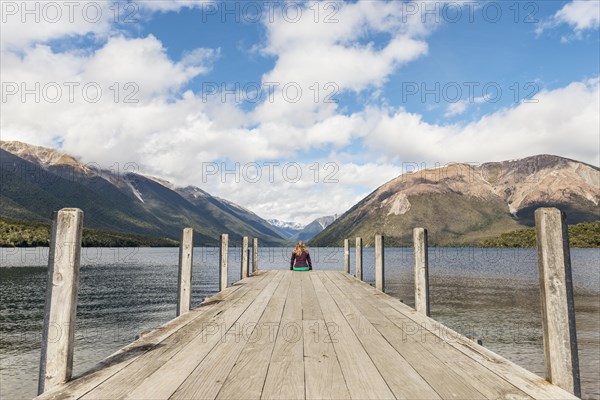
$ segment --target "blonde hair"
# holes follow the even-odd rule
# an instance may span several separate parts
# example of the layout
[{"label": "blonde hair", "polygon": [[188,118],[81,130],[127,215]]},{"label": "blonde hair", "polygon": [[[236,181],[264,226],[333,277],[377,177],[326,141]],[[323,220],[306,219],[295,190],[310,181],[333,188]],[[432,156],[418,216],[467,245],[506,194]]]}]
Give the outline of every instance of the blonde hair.
[{"label": "blonde hair", "polygon": [[298,241],[292,253],[298,256],[300,256],[304,250],[308,255],[308,249],[306,245],[301,241]]}]

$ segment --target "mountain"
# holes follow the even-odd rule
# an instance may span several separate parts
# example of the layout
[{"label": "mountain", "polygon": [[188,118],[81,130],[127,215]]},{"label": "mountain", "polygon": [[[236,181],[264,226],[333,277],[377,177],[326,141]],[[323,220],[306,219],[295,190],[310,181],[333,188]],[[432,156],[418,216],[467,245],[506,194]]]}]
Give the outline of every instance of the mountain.
[{"label": "mountain", "polygon": [[290,237],[290,240],[295,241],[300,240],[306,242],[321,232],[330,225],[337,219],[338,215],[337,214],[333,216],[327,216],[321,217],[316,219],[306,226],[301,230],[294,235]]},{"label": "mountain", "polygon": [[363,237],[365,244],[372,245],[376,233],[386,235],[386,245],[411,245],[413,227],[428,228],[430,244],[435,245],[479,245],[482,240],[493,238],[501,234],[534,225],[534,210],[539,207],[550,206],[566,211],[569,224],[600,220],[600,168],[588,164],[552,155],[538,155],[518,160],[485,163],[477,166],[459,163],[402,175],[384,184],[354,206],[326,229],[310,241],[311,246],[340,246],[344,238]]},{"label": "mountain", "polygon": [[289,238],[293,236],[306,227],[302,224],[295,222],[290,222],[282,221],[275,219],[270,219],[266,221],[277,229],[277,230],[287,238]]},{"label": "mountain", "polygon": [[212,196],[198,188],[192,187],[179,188],[162,179],[134,173],[121,174],[82,164],[75,158],[60,151],[18,142],[0,141],[0,168],[2,191],[0,195],[0,217],[27,222],[49,222],[53,211],[66,207],[78,207],[85,211],[84,225],[92,229],[174,239],[179,240],[182,227],[191,226],[195,231],[195,243],[201,245],[217,244],[220,233],[229,233],[232,243],[240,242],[242,236],[258,237],[264,245],[281,245],[285,242],[283,236],[267,222],[251,212],[231,202]]}]

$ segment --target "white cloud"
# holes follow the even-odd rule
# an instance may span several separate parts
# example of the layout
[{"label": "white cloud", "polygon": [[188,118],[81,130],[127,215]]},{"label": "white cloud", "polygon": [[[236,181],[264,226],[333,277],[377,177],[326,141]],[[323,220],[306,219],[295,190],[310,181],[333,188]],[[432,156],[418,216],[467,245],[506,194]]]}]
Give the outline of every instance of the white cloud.
[{"label": "white cloud", "polygon": [[455,161],[476,162],[494,161],[517,158],[544,153],[556,154],[598,165],[598,149],[600,145],[600,117],[598,113],[600,93],[598,79],[584,82],[574,82],[563,88],[543,91],[536,95],[538,103],[522,103],[515,107],[500,110],[465,125],[437,125],[424,122],[420,115],[408,113],[402,110],[382,110],[379,124],[369,136],[368,144],[373,154],[388,162],[396,160],[438,162],[443,163]]},{"label": "white cloud", "polygon": [[[344,162],[331,158],[308,163],[301,162],[295,163],[285,161],[270,167],[260,161],[258,164],[263,176],[255,182],[244,178],[257,169],[247,164],[240,164],[238,181],[233,173],[222,174],[223,169],[219,164],[214,166],[220,171],[214,175],[205,174],[204,185],[208,191],[247,207],[264,218],[272,218],[309,223],[318,217],[342,213],[358,202],[376,187],[399,175],[400,170],[396,165],[369,163],[359,165],[352,162]],[[198,181],[202,181],[199,168],[195,173]],[[301,171],[301,178],[296,182],[296,171]],[[234,170],[233,164],[226,167],[230,172]]]},{"label": "white cloud", "polygon": [[595,29],[599,27],[600,23],[600,2],[595,0],[575,0],[567,4],[555,14],[555,17],[558,21],[566,23],[570,25],[577,31],[581,31],[589,29]]},{"label": "white cloud", "polygon": [[467,99],[461,100],[454,102],[449,103],[447,107],[446,113],[443,115],[446,117],[450,117],[463,114],[467,109],[470,106],[477,104],[481,104],[485,102],[487,98],[483,97],[478,97],[471,99]]},{"label": "white cloud", "polygon": [[581,39],[583,32],[587,30],[598,29],[600,25],[600,2],[596,0],[574,0],[566,4],[549,19],[541,22],[536,30],[538,34],[542,33],[546,29],[554,28],[562,24],[566,24],[573,28],[575,35],[563,36],[561,40],[564,42],[574,39]]},{"label": "white cloud", "polygon": [[[421,23],[419,16],[414,15],[403,17],[402,2],[379,2],[364,1],[355,3],[338,2],[334,3],[311,2],[305,5],[298,21],[293,23],[284,14],[278,14],[274,22],[265,24],[267,29],[267,42],[262,51],[277,58],[274,68],[262,77],[263,82],[276,82],[283,86],[289,83],[296,83],[302,88],[303,97],[293,104],[282,100],[284,96],[276,96],[274,102],[265,102],[255,109],[256,119],[263,121],[288,121],[294,125],[309,126],[335,114],[337,107],[333,104],[323,102],[325,95],[333,92],[337,95],[348,91],[357,93],[367,89],[373,90],[382,87],[390,76],[400,66],[426,54],[428,50],[427,43],[421,38],[429,32],[425,24]],[[326,14],[322,4],[336,4],[328,13],[335,11],[334,19],[338,22],[324,23]],[[388,35],[382,46],[376,46],[372,39],[373,34]],[[314,100],[315,83],[321,92],[318,101]],[[315,16],[315,9],[321,9],[319,16]]]},{"label": "white cloud", "polygon": [[[484,161],[508,159],[540,153],[552,153],[598,164],[598,80],[573,83],[565,87],[537,94],[538,102],[504,109],[467,124],[438,125],[425,122],[421,115],[383,106],[366,105],[354,113],[345,112],[335,103],[323,103],[326,82],[335,82],[338,92],[366,92],[367,99],[377,95],[388,79],[402,65],[428,53],[425,37],[432,27],[421,23],[418,14],[405,22],[398,18],[400,2],[377,2],[339,3],[338,24],[314,24],[313,13],[305,12],[305,19],[293,24],[280,19],[267,25],[267,40],[261,51],[277,58],[273,69],[265,73],[262,81],[297,82],[305,89],[299,103],[284,102],[280,90],[272,103],[268,101],[248,112],[233,102],[222,102],[218,95],[205,100],[190,91],[182,92],[190,80],[208,72],[219,57],[219,49],[199,48],[184,54],[180,61],[172,60],[157,37],[129,38],[116,32],[109,24],[69,26],[43,32],[12,27],[2,31],[1,82],[25,82],[28,88],[55,82],[62,86],[64,96],[57,103],[32,101],[31,94],[23,103],[18,93],[5,102],[0,120],[3,141],[13,139],[49,146],[62,141],[65,150],[87,161],[110,167],[118,163],[121,169],[130,161],[144,173],[168,178],[181,185],[194,184],[212,193],[250,208],[262,216],[308,223],[317,216],[344,212],[370,191],[401,173],[398,162],[417,162]],[[245,163],[257,161],[267,174],[266,162],[299,162],[303,175],[297,184],[285,180],[280,167],[273,182],[264,177],[254,184],[242,176],[240,180],[203,179],[202,163],[222,161]],[[54,38],[90,34],[104,39],[98,48],[57,52],[46,44]],[[200,3],[142,2],[148,13],[174,11]],[[98,82],[104,91],[96,104],[82,99],[81,85]],[[124,96],[133,92],[122,85],[134,81],[139,89],[134,96],[138,103],[124,103]],[[447,116],[463,114],[471,104],[456,103],[447,109]],[[78,82],[74,101],[69,101],[64,82]],[[319,85],[321,101],[314,102],[314,92],[308,89],[316,81]],[[380,46],[369,40],[374,33],[387,38]],[[319,176],[315,184],[315,166],[306,159],[319,161]],[[119,99],[115,102],[113,84],[119,82]],[[339,182],[324,183],[326,176]],[[477,105],[486,99],[473,100]]]},{"label": "white cloud", "polygon": [[105,37],[113,29],[114,13],[110,8],[114,2],[94,1],[60,2],[45,0],[40,0],[29,2],[25,1],[21,2],[15,1],[0,0],[0,8],[2,12],[0,43],[3,51],[11,50],[18,51],[35,43],[46,43],[52,40],[62,38],[72,38],[81,37],[89,34],[97,38]]}]

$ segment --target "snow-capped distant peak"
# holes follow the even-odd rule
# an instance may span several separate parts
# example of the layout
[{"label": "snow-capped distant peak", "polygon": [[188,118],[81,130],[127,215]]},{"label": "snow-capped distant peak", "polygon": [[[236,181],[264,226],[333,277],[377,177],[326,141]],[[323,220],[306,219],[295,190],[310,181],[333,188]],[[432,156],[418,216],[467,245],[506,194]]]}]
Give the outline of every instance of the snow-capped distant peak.
[{"label": "snow-capped distant peak", "polygon": [[322,228],[323,229],[327,228],[330,225],[340,216],[336,214],[332,216],[327,216],[321,217],[315,220]]},{"label": "snow-capped distant peak", "polygon": [[268,222],[272,225],[279,228],[286,228],[290,229],[299,230],[303,229],[306,225],[296,222],[281,221],[276,219],[270,219],[266,221]]}]

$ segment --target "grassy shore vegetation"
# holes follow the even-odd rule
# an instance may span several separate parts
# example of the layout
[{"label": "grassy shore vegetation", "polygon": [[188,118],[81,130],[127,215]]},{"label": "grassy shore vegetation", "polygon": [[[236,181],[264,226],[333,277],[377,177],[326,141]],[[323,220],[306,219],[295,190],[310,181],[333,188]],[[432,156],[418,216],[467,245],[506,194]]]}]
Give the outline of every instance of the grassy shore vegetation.
[{"label": "grassy shore vegetation", "polygon": [[[26,247],[49,246],[50,226],[42,223],[13,221],[8,219],[0,218],[0,247]],[[171,247],[178,246],[178,242],[174,240],[166,238],[158,238],[113,232],[107,232],[84,228],[82,240],[83,247]]]},{"label": "grassy shore vegetation", "polygon": [[[536,239],[535,228],[528,228],[502,234],[495,238],[486,240],[482,242],[481,247],[496,248],[500,247],[505,248],[528,248],[536,246]],[[593,222],[589,222],[572,225],[568,227],[570,247],[579,248],[600,248],[600,220]]]}]

